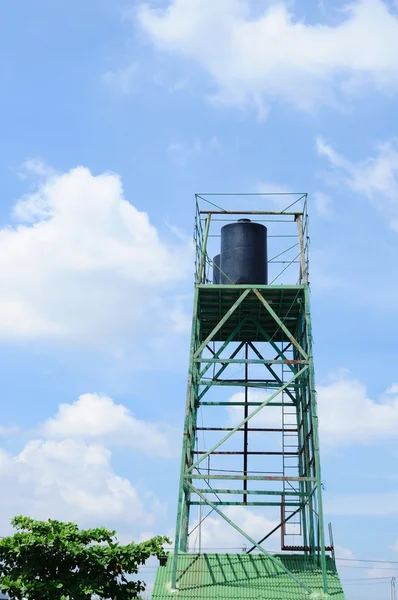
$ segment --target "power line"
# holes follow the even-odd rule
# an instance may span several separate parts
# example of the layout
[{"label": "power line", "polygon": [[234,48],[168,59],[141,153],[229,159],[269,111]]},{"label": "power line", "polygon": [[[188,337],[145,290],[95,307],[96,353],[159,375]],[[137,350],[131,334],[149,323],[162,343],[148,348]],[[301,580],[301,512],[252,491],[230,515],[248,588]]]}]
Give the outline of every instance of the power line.
[{"label": "power line", "polygon": [[364,559],[348,558],[336,557],[336,560],[351,562],[364,562],[368,563],[393,564],[398,564],[398,561],[382,560]]}]

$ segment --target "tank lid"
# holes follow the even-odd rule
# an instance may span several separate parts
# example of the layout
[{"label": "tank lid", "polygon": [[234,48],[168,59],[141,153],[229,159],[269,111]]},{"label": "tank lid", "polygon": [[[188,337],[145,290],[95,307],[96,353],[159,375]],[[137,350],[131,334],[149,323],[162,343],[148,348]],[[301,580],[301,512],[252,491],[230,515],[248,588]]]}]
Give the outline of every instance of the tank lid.
[{"label": "tank lid", "polygon": [[241,218],[243,219],[239,219],[238,222],[239,223],[251,223],[251,220],[247,218]]}]

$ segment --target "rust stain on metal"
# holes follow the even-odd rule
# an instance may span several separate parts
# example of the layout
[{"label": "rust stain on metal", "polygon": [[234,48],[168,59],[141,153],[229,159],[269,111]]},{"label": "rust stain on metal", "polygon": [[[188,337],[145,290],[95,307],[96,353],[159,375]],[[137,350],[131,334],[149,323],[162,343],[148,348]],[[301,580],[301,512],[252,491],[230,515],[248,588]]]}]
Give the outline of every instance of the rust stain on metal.
[{"label": "rust stain on metal", "polygon": [[297,360],[293,360],[285,359],[283,362],[283,364],[289,364],[287,365],[294,364],[305,364],[306,362],[307,361]]}]

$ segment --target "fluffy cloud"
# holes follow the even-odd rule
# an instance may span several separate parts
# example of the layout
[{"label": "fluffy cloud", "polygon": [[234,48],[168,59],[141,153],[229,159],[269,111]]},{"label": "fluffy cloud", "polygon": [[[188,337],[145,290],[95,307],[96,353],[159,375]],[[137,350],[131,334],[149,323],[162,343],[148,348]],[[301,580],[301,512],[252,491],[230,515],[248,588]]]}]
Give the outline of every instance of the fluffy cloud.
[{"label": "fluffy cloud", "polygon": [[5,337],[42,337],[76,341],[119,349],[133,334],[172,331],[174,326],[170,314],[177,308],[168,291],[184,278],[191,262],[186,242],[176,241],[171,245],[161,240],[156,230],[150,223],[147,214],[139,211],[124,198],[121,180],[116,174],[106,173],[95,176],[85,167],[77,167],[64,174],[55,174],[39,161],[32,161],[26,167],[41,179],[37,190],[21,198],[15,205],[13,213],[19,224],[15,227],[6,227],[0,231],[0,336]]},{"label": "fluffy cloud", "polygon": [[[398,385],[394,384],[386,390],[379,400],[372,400],[367,393],[366,386],[346,371],[340,371],[326,384],[317,386],[317,397],[319,420],[321,444],[329,446],[340,446],[344,444],[371,443],[390,440],[398,437]],[[254,417],[252,422],[253,426],[274,427],[281,427],[281,412],[280,408],[266,407]],[[243,417],[242,407],[231,407],[227,409],[229,417],[229,423],[237,424]],[[263,402],[267,396],[264,391],[255,390],[250,392],[250,401]],[[243,401],[244,395],[239,392],[230,397],[231,402]]]},{"label": "fluffy cloud", "polygon": [[78,400],[72,404],[61,404],[55,417],[49,419],[44,423],[43,432],[46,437],[88,439],[99,439],[105,442],[126,445],[130,446],[150,455],[167,456],[174,456],[178,451],[176,443],[179,437],[171,426],[166,424],[159,424],[138,419],[129,409],[122,405],[116,404],[110,397],[87,393],[80,396]]},{"label": "fluffy cloud", "polygon": [[[281,427],[282,418],[281,417],[281,409],[278,407],[267,406],[257,414],[250,422],[250,426],[265,427]],[[232,406],[227,408],[227,412],[229,416],[229,425],[237,425],[243,418],[243,406]],[[251,402],[264,402],[270,394],[268,394],[260,390],[249,389],[248,396],[248,400]],[[245,397],[243,392],[237,392],[228,399],[232,403],[244,402]]]},{"label": "fluffy cloud", "polygon": [[[250,542],[233,528],[223,518],[214,513],[205,519],[202,525],[201,540],[201,547],[206,550],[215,550],[228,549],[232,551],[239,551],[243,546],[250,547]],[[273,520],[266,519],[261,513],[261,511],[257,513],[253,510],[243,507],[236,507],[222,508],[225,515],[233,521],[249,535],[257,541],[276,526],[280,522],[277,518]],[[265,545],[267,549],[274,550],[280,546],[280,532],[270,537]],[[190,536],[190,549],[194,548],[198,549],[198,529]]]},{"label": "fluffy cloud", "polygon": [[71,440],[46,441],[37,439],[29,442],[18,455],[12,455],[0,449],[0,475],[3,489],[7,489],[7,493],[1,495],[0,503],[2,532],[6,526],[6,521],[16,514],[28,514],[37,518],[53,518],[73,520],[86,523],[103,523],[113,526],[124,524],[146,526],[152,524],[152,516],[130,481],[115,474],[110,464],[111,454],[104,446]]},{"label": "fluffy cloud", "polygon": [[102,78],[103,83],[124,96],[130,95],[133,90],[135,78],[139,67],[137,63],[132,63],[123,68],[113,70],[115,71],[110,70],[103,73]]},{"label": "fluffy cloud", "polygon": [[203,140],[197,137],[192,143],[176,142],[169,143],[167,150],[175,163],[180,166],[185,166],[191,159],[204,153],[211,153],[217,150],[221,147],[221,143],[215,135],[210,140]]},{"label": "fluffy cloud", "polygon": [[20,429],[16,426],[6,426],[0,425],[0,437],[4,437],[15,434]]},{"label": "fluffy cloud", "polygon": [[313,195],[314,204],[317,214],[322,218],[326,220],[330,220],[333,215],[332,200],[328,195],[321,192],[315,192]]},{"label": "fluffy cloud", "polygon": [[394,230],[398,231],[398,140],[394,139],[379,145],[376,149],[375,155],[359,161],[350,160],[338,152],[320,137],[316,143],[318,153],[326,158],[341,182],[352,190],[365,196],[377,210],[381,211],[389,221],[390,225]]},{"label": "fluffy cloud", "polygon": [[371,399],[367,393],[366,386],[345,371],[337,375],[328,385],[318,385],[318,397],[321,440],[328,444],[339,445],[343,443],[369,443],[397,438],[398,434],[398,395],[393,388],[393,393],[385,392],[378,401]]},{"label": "fluffy cloud", "polygon": [[167,7],[158,9],[143,3],[138,11],[139,23],[157,49],[191,59],[209,74],[218,89],[217,100],[239,106],[254,106],[263,117],[267,112],[267,106],[276,99],[289,102],[304,110],[312,109],[322,104],[340,103],[341,99],[356,92],[366,83],[378,90],[396,90],[398,86],[398,20],[383,0],[357,0],[346,5],[337,24],[318,23],[308,24],[291,13],[290,3],[281,1],[269,3],[260,15],[251,13],[250,0],[169,0]]},{"label": "fluffy cloud", "polygon": [[398,539],[391,547],[392,550],[396,552],[398,552]]}]

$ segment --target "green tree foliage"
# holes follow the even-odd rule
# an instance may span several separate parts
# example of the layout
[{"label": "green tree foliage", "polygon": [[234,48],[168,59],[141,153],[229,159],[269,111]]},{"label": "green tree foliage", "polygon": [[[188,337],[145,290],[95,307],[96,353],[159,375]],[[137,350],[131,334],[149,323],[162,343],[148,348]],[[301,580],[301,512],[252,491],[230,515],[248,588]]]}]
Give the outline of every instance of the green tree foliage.
[{"label": "green tree foliage", "polygon": [[165,537],[156,537],[146,542],[122,546],[117,541],[114,531],[110,531],[105,528],[82,530],[74,523],[65,523],[53,520],[39,521],[26,517],[18,516],[11,521],[16,530],[15,535],[0,540],[0,590],[14,600],[86,600],[95,595],[100,598],[116,600],[129,600],[139,597],[140,592],[144,591],[145,585],[142,581],[132,580],[131,576],[137,574],[139,568],[152,556],[160,557],[165,555],[163,544],[171,542]]}]

